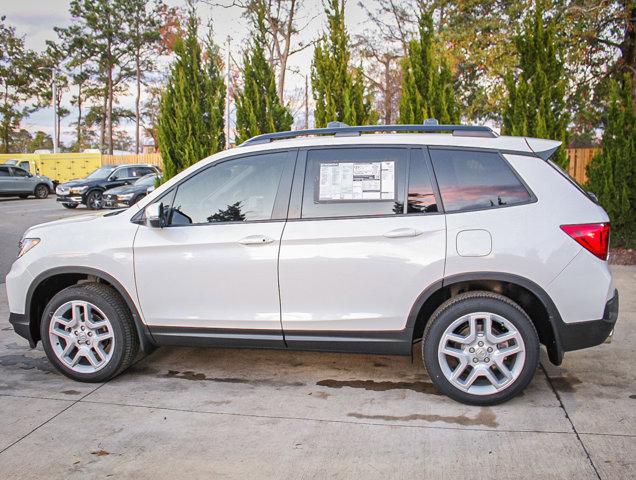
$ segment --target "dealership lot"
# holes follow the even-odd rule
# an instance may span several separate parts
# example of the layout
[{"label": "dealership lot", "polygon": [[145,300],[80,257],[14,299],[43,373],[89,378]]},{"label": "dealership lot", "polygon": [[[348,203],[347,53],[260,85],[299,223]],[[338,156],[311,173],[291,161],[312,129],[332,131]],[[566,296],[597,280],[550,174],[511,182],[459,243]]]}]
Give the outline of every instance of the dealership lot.
[{"label": "dealership lot", "polygon": [[[614,267],[615,279],[621,294],[620,316],[612,344],[567,354],[563,366],[553,367],[544,354],[537,375],[524,394],[503,405],[488,408],[468,407],[436,394],[418,358],[275,351],[180,348],[162,348],[139,360],[124,375],[103,384],[79,384],[66,379],[50,366],[41,348],[30,350],[26,342],[12,332],[3,284],[0,288],[0,478],[94,478],[98,477],[173,478],[223,477],[242,478],[503,478],[635,478],[636,470],[636,267]],[[0,199],[0,283],[17,252],[17,241],[29,225],[87,212],[84,208],[65,210],[51,198],[41,201]]]}]

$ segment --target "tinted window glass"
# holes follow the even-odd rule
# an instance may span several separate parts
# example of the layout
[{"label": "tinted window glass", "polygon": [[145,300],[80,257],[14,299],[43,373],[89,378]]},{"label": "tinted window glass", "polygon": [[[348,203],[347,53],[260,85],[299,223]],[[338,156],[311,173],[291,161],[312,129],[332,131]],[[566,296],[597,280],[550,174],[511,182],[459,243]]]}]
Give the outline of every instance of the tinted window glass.
[{"label": "tinted window glass", "polygon": [[407,213],[427,213],[438,212],[438,208],[436,199],[428,166],[421,150],[412,150],[409,171],[408,204],[407,209]]},{"label": "tinted window glass", "polygon": [[172,225],[194,224],[239,221],[267,220],[271,217],[279,183],[288,158],[288,152],[275,153],[258,155],[227,161],[206,169],[187,180],[179,186],[173,204]]},{"label": "tinted window glass", "polygon": [[0,167],[0,177],[6,177],[10,176],[8,167]]},{"label": "tinted window glass", "polygon": [[407,150],[394,148],[359,148],[340,149],[308,150],[302,210],[302,218],[381,215],[403,214],[404,200],[403,196]]},{"label": "tinted window glass", "polygon": [[138,178],[153,173],[155,173],[154,170],[148,167],[134,167],[130,169],[131,172],[130,177]]},{"label": "tinted window glass", "polygon": [[28,177],[28,176],[27,172],[19,168],[13,168],[14,176],[19,177]]},{"label": "tinted window glass", "polygon": [[132,177],[132,168],[121,168],[116,170],[113,174],[111,178],[111,180],[116,180],[130,178]]},{"label": "tinted window glass", "polygon": [[531,200],[529,193],[499,154],[490,152],[462,151],[458,150],[440,150],[430,149],[431,156],[442,198],[446,212],[513,205]]}]

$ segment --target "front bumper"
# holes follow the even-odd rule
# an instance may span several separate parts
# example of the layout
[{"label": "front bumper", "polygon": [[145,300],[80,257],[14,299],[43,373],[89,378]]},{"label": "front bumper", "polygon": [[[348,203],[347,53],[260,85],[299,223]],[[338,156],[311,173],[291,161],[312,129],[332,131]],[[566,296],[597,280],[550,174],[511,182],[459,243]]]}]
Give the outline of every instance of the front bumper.
[{"label": "front bumper", "polygon": [[57,194],[57,202],[63,203],[67,203],[78,204],[83,203],[83,200],[82,196],[61,195]]},{"label": "front bumper", "polygon": [[598,345],[604,342],[612,333],[618,317],[619,305],[619,295],[618,290],[615,290],[614,295],[606,304],[604,311],[603,318],[598,320],[568,323],[560,322],[558,329],[560,343],[563,351],[569,351],[582,349]]},{"label": "front bumper", "polygon": [[102,200],[104,208],[127,208],[131,205],[132,197],[127,199],[118,198],[118,195],[103,195]]}]

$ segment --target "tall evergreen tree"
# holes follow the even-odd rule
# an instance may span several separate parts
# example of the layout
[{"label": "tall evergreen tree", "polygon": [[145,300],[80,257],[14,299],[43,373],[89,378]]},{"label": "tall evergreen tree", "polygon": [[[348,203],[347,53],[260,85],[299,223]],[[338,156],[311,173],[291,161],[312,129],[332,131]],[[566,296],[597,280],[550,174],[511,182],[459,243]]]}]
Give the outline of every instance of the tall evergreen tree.
[{"label": "tall evergreen tree", "polygon": [[444,57],[439,54],[440,48],[436,41],[431,14],[421,12],[419,20],[419,38],[409,41],[407,54],[402,61],[403,78],[402,83],[402,96],[400,102],[399,122],[405,124],[416,124],[421,123],[427,118],[436,118],[439,122],[445,124],[459,122],[459,110],[456,103],[452,76],[449,65]]},{"label": "tall evergreen tree", "polygon": [[239,144],[256,135],[290,129],[293,122],[293,117],[287,108],[281,104],[277,91],[275,73],[265,57],[266,37],[265,14],[263,6],[256,11],[255,21],[256,29],[249,48],[243,55],[243,88],[237,92],[235,97],[236,107],[236,128],[237,134],[236,143]]},{"label": "tall evergreen tree", "polygon": [[316,104],[315,111],[315,119],[316,127],[325,127],[329,121],[340,121],[352,125],[360,125],[377,123],[377,115],[372,108],[372,96],[366,92],[362,67],[350,68],[350,41],[345,25],[344,0],[326,0],[325,9],[328,21],[328,33],[324,35],[315,48],[311,74],[313,96]]},{"label": "tall evergreen tree", "polygon": [[588,181],[586,187],[596,194],[601,204],[609,214],[612,225],[614,238],[618,240],[617,245],[631,245],[636,231],[636,117],[633,112],[632,95],[632,82],[629,74],[625,74],[622,84],[611,80],[609,104],[607,110],[607,120],[603,136],[603,147],[601,153],[595,156],[587,168]]},{"label": "tall evergreen tree", "polygon": [[[563,55],[557,43],[555,23],[553,19],[546,22],[544,0],[537,0],[534,11],[527,17],[522,33],[515,38],[515,44],[519,59],[519,71],[516,76],[510,71],[506,77],[505,81],[508,92],[508,97],[503,113],[503,134],[527,136],[560,140],[566,145],[568,117],[565,102],[565,90],[567,82],[563,62]],[[562,148],[555,154],[554,161],[563,167],[567,167],[568,159],[566,149]]]},{"label": "tall evergreen tree", "polygon": [[[164,165],[164,180],[169,179],[185,168],[218,151],[224,147],[223,103],[218,100],[225,97],[225,87],[223,83],[218,62],[218,55],[213,44],[208,46],[205,61],[197,37],[199,21],[193,8],[189,15],[185,36],[177,39],[174,50],[176,59],[172,66],[167,86],[162,96],[158,121],[158,139]],[[215,61],[217,66],[212,66]]]}]

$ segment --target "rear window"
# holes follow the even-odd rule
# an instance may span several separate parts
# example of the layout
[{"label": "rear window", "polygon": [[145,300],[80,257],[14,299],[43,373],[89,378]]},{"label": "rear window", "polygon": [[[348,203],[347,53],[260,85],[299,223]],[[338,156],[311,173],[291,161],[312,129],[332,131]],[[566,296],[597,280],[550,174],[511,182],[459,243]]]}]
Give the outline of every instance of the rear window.
[{"label": "rear window", "polygon": [[498,153],[492,152],[457,150],[447,149],[431,149],[430,152],[445,211],[450,212],[502,207],[529,202],[532,198],[529,192],[509,166]]}]

